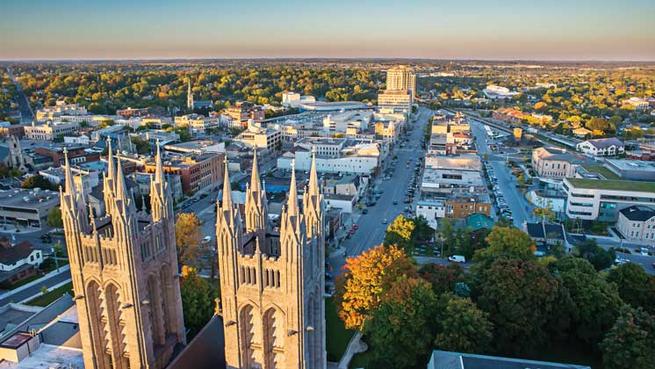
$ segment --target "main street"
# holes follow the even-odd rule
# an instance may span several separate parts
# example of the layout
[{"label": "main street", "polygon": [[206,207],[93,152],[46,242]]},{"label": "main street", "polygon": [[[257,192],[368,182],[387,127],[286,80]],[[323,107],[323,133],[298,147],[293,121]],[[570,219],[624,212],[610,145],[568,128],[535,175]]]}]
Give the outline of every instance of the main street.
[{"label": "main street", "polygon": [[[403,203],[404,198],[410,184],[417,160],[424,156],[422,145],[424,130],[432,113],[429,109],[419,108],[413,128],[408,134],[408,141],[403,149],[397,144],[389,159],[395,154],[398,158],[390,180],[378,179],[376,183],[376,190],[382,192],[381,196],[376,205],[368,208],[368,214],[361,214],[356,223],[359,228],[350,239],[346,239],[341,245],[345,250],[345,255],[334,256],[329,259],[333,270],[338,271],[345,262],[345,257],[357,255],[383,242],[385,232],[388,225],[397,216],[402,213],[407,204]],[[409,166],[405,165],[410,158],[412,161]]]},{"label": "main street", "polygon": [[522,230],[526,221],[533,221],[532,206],[518,189],[516,179],[507,166],[505,160],[502,156],[498,156],[489,150],[490,140],[485,130],[482,122],[474,119],[470,119],[471,130],[476,140],[476,146],[479,155],[483,157],[486,155],[487,159],[494,171],[494,174],[498,180],[497,184],[512,213],[514,225]]}]

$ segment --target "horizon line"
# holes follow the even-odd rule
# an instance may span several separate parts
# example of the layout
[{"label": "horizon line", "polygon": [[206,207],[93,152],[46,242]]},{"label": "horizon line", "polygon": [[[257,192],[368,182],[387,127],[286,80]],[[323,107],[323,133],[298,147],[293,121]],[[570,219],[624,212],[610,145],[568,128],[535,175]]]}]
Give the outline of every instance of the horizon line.
[{"label": "horizon line", "polygon": [[655,63],[655,59],[601,59],[591,58],[587,59],[583,58],[578,59],[516,58],[439,58],[411,57],[346,57],[312,56],[308,57],[296,56],[272,56],[250,57],[240,57],[145,57],[123,58],[88,58],[84,57],[78,58],[10,58],[6,59],[0,58],[0,63],[15,62],[25,63],[36,62],[124,62],[133,61],[137,62],[158,61],[164,62],[181,61],[227,61],[250,60],[274,61],[277,60],[292,60],[296,61],[309,60],[341,60],[345,61],[372,60],[388,61],[395,60],[420,61],[448,61],[471,62],[500,62],[523,63],[529,62],[546,63],[603,63],[608,64],[631,63]]}]

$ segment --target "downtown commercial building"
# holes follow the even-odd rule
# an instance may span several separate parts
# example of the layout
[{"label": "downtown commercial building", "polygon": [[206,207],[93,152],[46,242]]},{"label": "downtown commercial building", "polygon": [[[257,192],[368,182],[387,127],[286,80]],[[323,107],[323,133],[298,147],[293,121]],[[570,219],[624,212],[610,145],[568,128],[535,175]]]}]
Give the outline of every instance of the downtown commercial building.
[{"label": "downtown commercial building", "polygon": [[[202,189],[212,185],[216,186],[221,183],[223,176],[223,162],[224,154],[206,153],[205,154],[188,156],[169,156],[163,163],[164,172],[168,174],[175,174],[179,175],[183,192],[188,195],[191,195]],[[155,162],[145,164],[145,169],[147,173],[155,173]]]}]

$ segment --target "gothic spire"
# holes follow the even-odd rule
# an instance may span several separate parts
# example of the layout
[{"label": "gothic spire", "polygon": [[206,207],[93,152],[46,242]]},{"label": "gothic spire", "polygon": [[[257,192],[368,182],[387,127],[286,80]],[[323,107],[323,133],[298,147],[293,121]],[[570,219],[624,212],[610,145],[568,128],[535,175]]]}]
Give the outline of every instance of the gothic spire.
[{"label": "gothic spire", "polygon": [[313,146],[312,151],[312,158],[310,172],[308,188],[308,195],[315,196],[319,195],[319,191],[317,171],[316,164],[315,153],[315,149]]},{"label": "gothic spire", "polygon": [[222,209],[232,209],[231,186],[228,168],[228,160],[226,155],[224,161],[225,165],[224,176],[224,180],[222,198]]},{"label": "gothic spire", "polygon": [[111,179],[112,181],[115,177],[116,173],[114,159],[111,138],[107,137],[108,157],[108,173],[107,178]]},{"label": "gothic spire", "polygon": [[75,202],[75,189],[74,182],[69,162],[68,155],[68,151],[65,147],[63,151],[64,155],[65,169],[64,167],[65,175],[65,192],[71,195]]},{"label": "gothic spire", "polygon": [[251,176],[250,191],[251,191],[258,194],[261,192],[261,185],[259,173],[258,168],[257,156],[257,152],[255,148],[253,154],[252,171]]},{"label": "gothic spire", "polygon": [[298,216],[299,212],[298,211],[298,197],[296,184],[295,165],[295,159],[291,164],[291,179],[288,198],[287,211],[287,216]]},{"label": "gothic spire", "polygon": [[128,196],[126,183],[125,182],[125,178],[122,167],[122,163],[119,158],[117,165],[116,180],[116,200],[121,200],[127,205]]},{"label": "gothic spire", "polygon": [[156,152],[156,156],[155,160],[156,164],[154,180],[156,183],[163,184],[164,182],[164,175],[163,166],[162,162],[160,149],[159,140],[157,140],[156,147],[157,145]]}]

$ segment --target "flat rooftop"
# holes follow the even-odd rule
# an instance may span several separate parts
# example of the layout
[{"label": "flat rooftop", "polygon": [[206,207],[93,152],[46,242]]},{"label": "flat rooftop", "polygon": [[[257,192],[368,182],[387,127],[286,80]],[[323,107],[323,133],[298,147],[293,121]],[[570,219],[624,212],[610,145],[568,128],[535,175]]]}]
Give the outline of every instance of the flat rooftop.
[{"label": "flat rooftop", "polygon": [[0,206],[22,208],[37,209],[45,211],[55,206],[59,203],[59,195],[57,192],[48,190],[24,189],[14,189],[10,190],[0,190]]},{"label": "flat rooftop", "polygon": [[17,363],[6,361],[0,361],[0,369],[32,369],[55,368],[80,369],[84,369],[82,350],[62,347],[42,343],[37,350],[33,351],[30,356]]},{"label": "flat rooftop", "polygon": [[608,159],[607,162],[608,164],[617,169],[623,171],[636,171],[651,172],[655,172],[655,162],[650,161],[630,160],[612,159]]},{"label": "flat rooftop", "polygon": [[565,179],[574,186],[578,188],[593,189],[607,190],[640,192],[655,193],[655,182],[626,181],[622,180],[602,180],[592,179],[570,178]]}]

